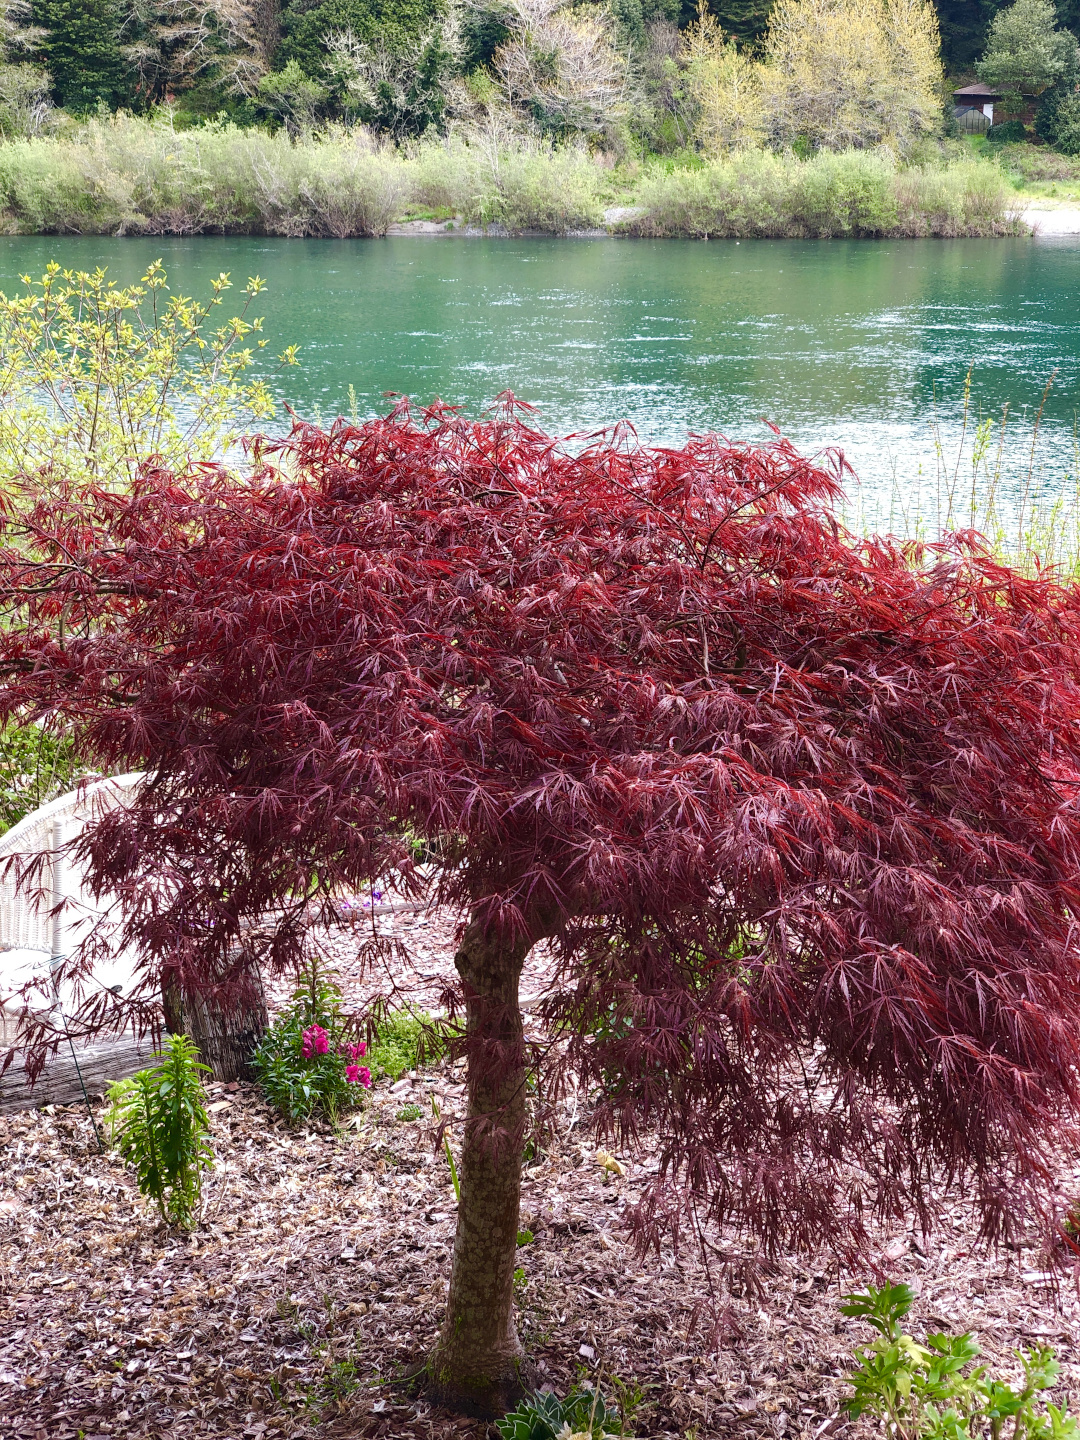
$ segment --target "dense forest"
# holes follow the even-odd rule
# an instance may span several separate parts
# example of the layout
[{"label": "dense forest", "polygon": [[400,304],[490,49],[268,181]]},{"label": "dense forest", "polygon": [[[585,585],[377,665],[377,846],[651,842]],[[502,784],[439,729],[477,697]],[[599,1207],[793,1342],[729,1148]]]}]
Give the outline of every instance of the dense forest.
[{"label": "dense forest", "polygon": [[[524,98],[542,129],[578,128],[572,115],[543,113],[526,92],[539,91],[545,65],[579,67],[579,91],[624,85],[631,72],[641,93],[654,101],[648,149],[669,149],[682,138],[664,116],[663,90],[671,87],[684,36],[702,17],[691,0],[609,0],[606,5],[559,5],[552,0],[10,0],[3,15],[0,99],[5,133],[36,133],[35,119],[55,107],[80,117],[102,109],[146,111],[168,101],[193,118],[225,114],[242,124],[268,120],[296,125],[315,120],[356,119],[401,136],[441,124],[448,110],[482,106],[494,80]],[[936,0],[945,72],[971,78],[1000,0]],[[709,0],[708,13],[743,52],[753,53],[765,35],[775,0]],[[1057,23],[1080,34],[1080,0],[1057,0]],[[623,72],[618,80],[597,63],[596,31]]]}]

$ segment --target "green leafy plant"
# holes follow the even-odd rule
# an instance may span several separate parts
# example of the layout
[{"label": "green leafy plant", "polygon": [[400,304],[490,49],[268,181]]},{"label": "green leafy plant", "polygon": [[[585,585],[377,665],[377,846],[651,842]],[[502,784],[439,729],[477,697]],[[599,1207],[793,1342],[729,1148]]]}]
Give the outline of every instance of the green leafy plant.
[{"label": "green leafy plant", "polygon": [[[448,1137],[443,1133],[443,1146],[457,1203],[460,1204],[461,1197],[460,1184],[455,1160],[451,1150]],[[432,1115],[436,1121],[441,1120],[441,1113],[434,1096],[431,1096]]]},{"label": "green leafy plant", "polygon": [[513,1272],[513,1285],[515,1301],[519,1308],[524,1306],[526,1293],[528,1286],[528,1279],[524,1268],[518,1265]]},{"label": "green leafy plant", "polygon": [[171,1035],[160,1063],[110,1087],[110,1107],[106,1117],[107,1132],[124,1159],[135,1167],[140,1192],[156,1203],[165,1222],[187,1228],[195,1224],[201,1202],[202,1176],[212,1163],[201,1073],[209,1069],[199,1061],[196,1047],[187,1035]]},{"label": "green leafy plant", "polygon": [[420,1119],[423,1113],[422,1108],[414,1102],[407,1102],[397,1114],[396,1118],[400,1121],[410,1123]]},{"label": "green leafy plant", "polygon": [[77,780],[87,772],[87,767],[81,760],[69,736],[52,732],[42,723],[19,724],[12,722],[0,728],[0,832],[5,831],[35,809],[73,788]]},{"label": "green leafy plant", "polygon": [[1014,1440],[1076,1440],[1080,1425],[1067,1411],[1039,1400],[1039,1393],[1052,1387],[1060,1370],[1052,1349],[1044,1347],[1017,1351],[1023,1377],[1018,1387],[988,1376],[985,1366],[972,1367],[980,1348],[970,1335],[929,1334],[921,1344],[903,1330],[901,1322],[910,1310],[915,1296],[906,1284],[888,1284],[848,1296],[840,1309],[847,1317],[863,1319],[879,1334],[877,1340],[855,1352],[856,1368],[846,1377],[854,1393],[843,1402],[853,1419],[865,1414],[883,1421],[888,1435],[903,1440],[998,1440],[1007,1420]]},{"label": "green leafy plant", "polygon": [[633,1424],[635,1417],[645,1404],[647,1388],[631,1381],[623,1381],[618,1374],[613,1373],[607,1378],[614,1395],[624,1431]]},{"label": "green leafy plant", "polygon": [[584,1437],[588,1440],[601,1440],[605,1436],[621,1436],[625,1433],[618,1415],[608,1407],[599,1389],[583,1385],[574,1387],[562,1402],[553,1392],[540,1392],[523,1401],[516,1409],[496,1423],[503,1440],[556,1440],[559,1436]]},{"label": "green leafy plant", "polygon": [[319,1409],[329,1406],[339,1405],[362,1386],[364,1382],[359,1375],[356,1362],[348,1357],[329,1362],[315,1389],[314,1399]]},{"label": "green leafy plant", "polygon": [[359,1104],[364,1090],[371,1085],[370,1068],[359,1063],[366,1053],[366,1043],[350,1038],[352,1028],[344,1013],[341,990],[314,962],[304,975],[286,1008],[267,1030],[253,1055],[253,1066],[264,1094],[273,1106],[290,1121],[303,1120],[317,1111],[335,1125],[341,1111]]},{"label": "green leafy plant", "polygon": [[993,145],[1013,144],[1023,142],[1027,137],[1026,127],[1020,120],[1009,120],[991,126],[986,133],[986,140]]},{"label": "green leafy plant", "polygon": [[370,1067],[375,1078],[388,1077],[395,1082],[404,1073],[417,1067],[418,1063],[432,1063],[444,1053],[445,1045],[432,1025],[432,1017],[422,1010],[402,1009],[387,1014],[376,1023],[369,1058]]}]

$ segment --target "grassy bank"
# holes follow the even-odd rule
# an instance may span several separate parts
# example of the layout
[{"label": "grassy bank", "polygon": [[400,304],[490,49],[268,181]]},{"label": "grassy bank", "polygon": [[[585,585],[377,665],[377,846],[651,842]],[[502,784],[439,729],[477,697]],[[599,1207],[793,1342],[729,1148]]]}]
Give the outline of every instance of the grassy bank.
[{"label": "grassy bank", "polygon": [[[1080,157],[1065,156],[1051,149],[1030,144],[1014,144],[997,148],[997,162],[1018,194],[1018,198],[1026,203],[1032,199],[1048,199],[1060,204],[1074,204],[1080,201]],[[982,153],[993,152],[984,140],[981,147]]]},{"label": "grassy bank", "polygon": [[899,168],[890,157],[872,152],[853,151],[843,154],[824,153],[804,162],[766,152],[747,152],[699,169],[646,174],[635,198],[645,213],[627,226],[637,233],[656,236],[777,237],[799,238],[849,236],[990,236],[1019,233],[1015,202],[996,166],[981,160],[960,160],[939,168]]},{"label": "grassy bank", "polygon": [[978,236],[1017,233],[1016,194],[995,164],[977,157],[906,169],[881,153],[822,154],[804,162],[790,155],[751,152],[705,163],[645,165],[615,171],[579,149],[549,150],[536,145],[459,139],[418,144],[407,150],[375,145],[364,130],[334,130],[293,140],[285,134],[218,124],[176,132],[166,123],[123,116],[93,121],[62,134],[0,144],[0,228],[7,233],[150,234],[232,233],[345,238],[383,235],[392,223],[415,217],[452,219],[458,224],[557,234],[603,227],[605,208],[622,207],[625,212],[611,229],[649,236]]}]

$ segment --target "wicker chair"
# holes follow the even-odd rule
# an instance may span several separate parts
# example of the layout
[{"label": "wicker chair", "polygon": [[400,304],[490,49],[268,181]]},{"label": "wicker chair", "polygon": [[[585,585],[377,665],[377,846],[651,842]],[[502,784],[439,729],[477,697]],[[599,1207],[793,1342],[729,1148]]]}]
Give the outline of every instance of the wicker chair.
[{"label": "wicker chair", "polygon": [[[15,993],[32,980],[37,980],[43,1009],[67,1000],[65,995],[56,996],[51,974],[53,965],[72,952],[109,907],[108,896],[96,901],[83,888],[82,877],[58,850],[87,823],[122,801],[143,781],[141,772],[102,779],[41,806],[0,837],[0,1042],[11,1039],[14,1029],[13,1015],[24,1003]],[[14,856],[28,857],[50,851],[54,857],[37,888],[18,888],[13,867],[6,864]],[[92,981],[110,988],[130,984],[134,957],[121,951],[93,973]]]}]

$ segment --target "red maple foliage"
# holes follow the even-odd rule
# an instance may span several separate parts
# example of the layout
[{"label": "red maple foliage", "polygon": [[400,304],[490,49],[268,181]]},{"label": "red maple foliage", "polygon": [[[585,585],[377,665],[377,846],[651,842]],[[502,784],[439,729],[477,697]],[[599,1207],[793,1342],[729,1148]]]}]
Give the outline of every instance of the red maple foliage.
[{"label": "red maple foliage", "polygon": [[[229,987],[231,948],[245,920],[280,913],[272,963],[295,962],[312,908],[373,881],[432,890],[466,917],[458,963],[468,1004],[472,1131],[512,1137],[510,1170],[490,1141],[468,1152],[442,1371],[446,1393],[490,1355],[488,1409],[517,1353],[512,1320],[482,1334],[477,1305],[510,1311],[524,1052],[515,992],[523,954],[547,937],[561,962],[547,1014],[563,1035],[562,1062],[595,1088],[600,1132],[659,1137],[661,1170],[638,1220],[645,1238],[692,1206],[699,1220],[744,1223],[769,1245],[857,1239],[866,1214],[920,1205],[931,1179],[966,1183],[991,1237],[1049,1203],[1056,1146],[1076,1143],[1080,990],[1073,917],[1080,912],[1080,611],[1074,591],[1046,573],[1027,578],[996,562],[973,535],[924,549],[850,536],[834,519],[843,462],[807,460],[780,438],[759,447],[694,436],[680,449],[645,449],[619,431],[569,449],[542,433],[510,402],[480,423],[441,408],[324,430],[299,423],[286,441],[260,448],[251,480],[206,466],[184,477],[149,471],[129,494],[75,493],[38,504],[0,559],[7,614],[0,713],[60,717],[102,767],[150,771],[138,800],[98,821],[80,841],[94,884],[123,898],[123,938],[140,947],[149,989],[168,971],[193,990]],[[411,858],[419,838],[438,863],[422,875]],[[452,1351],[464,1315],[472,1352]],[[476,1225],[495,1235],[481,1256]]]}]

